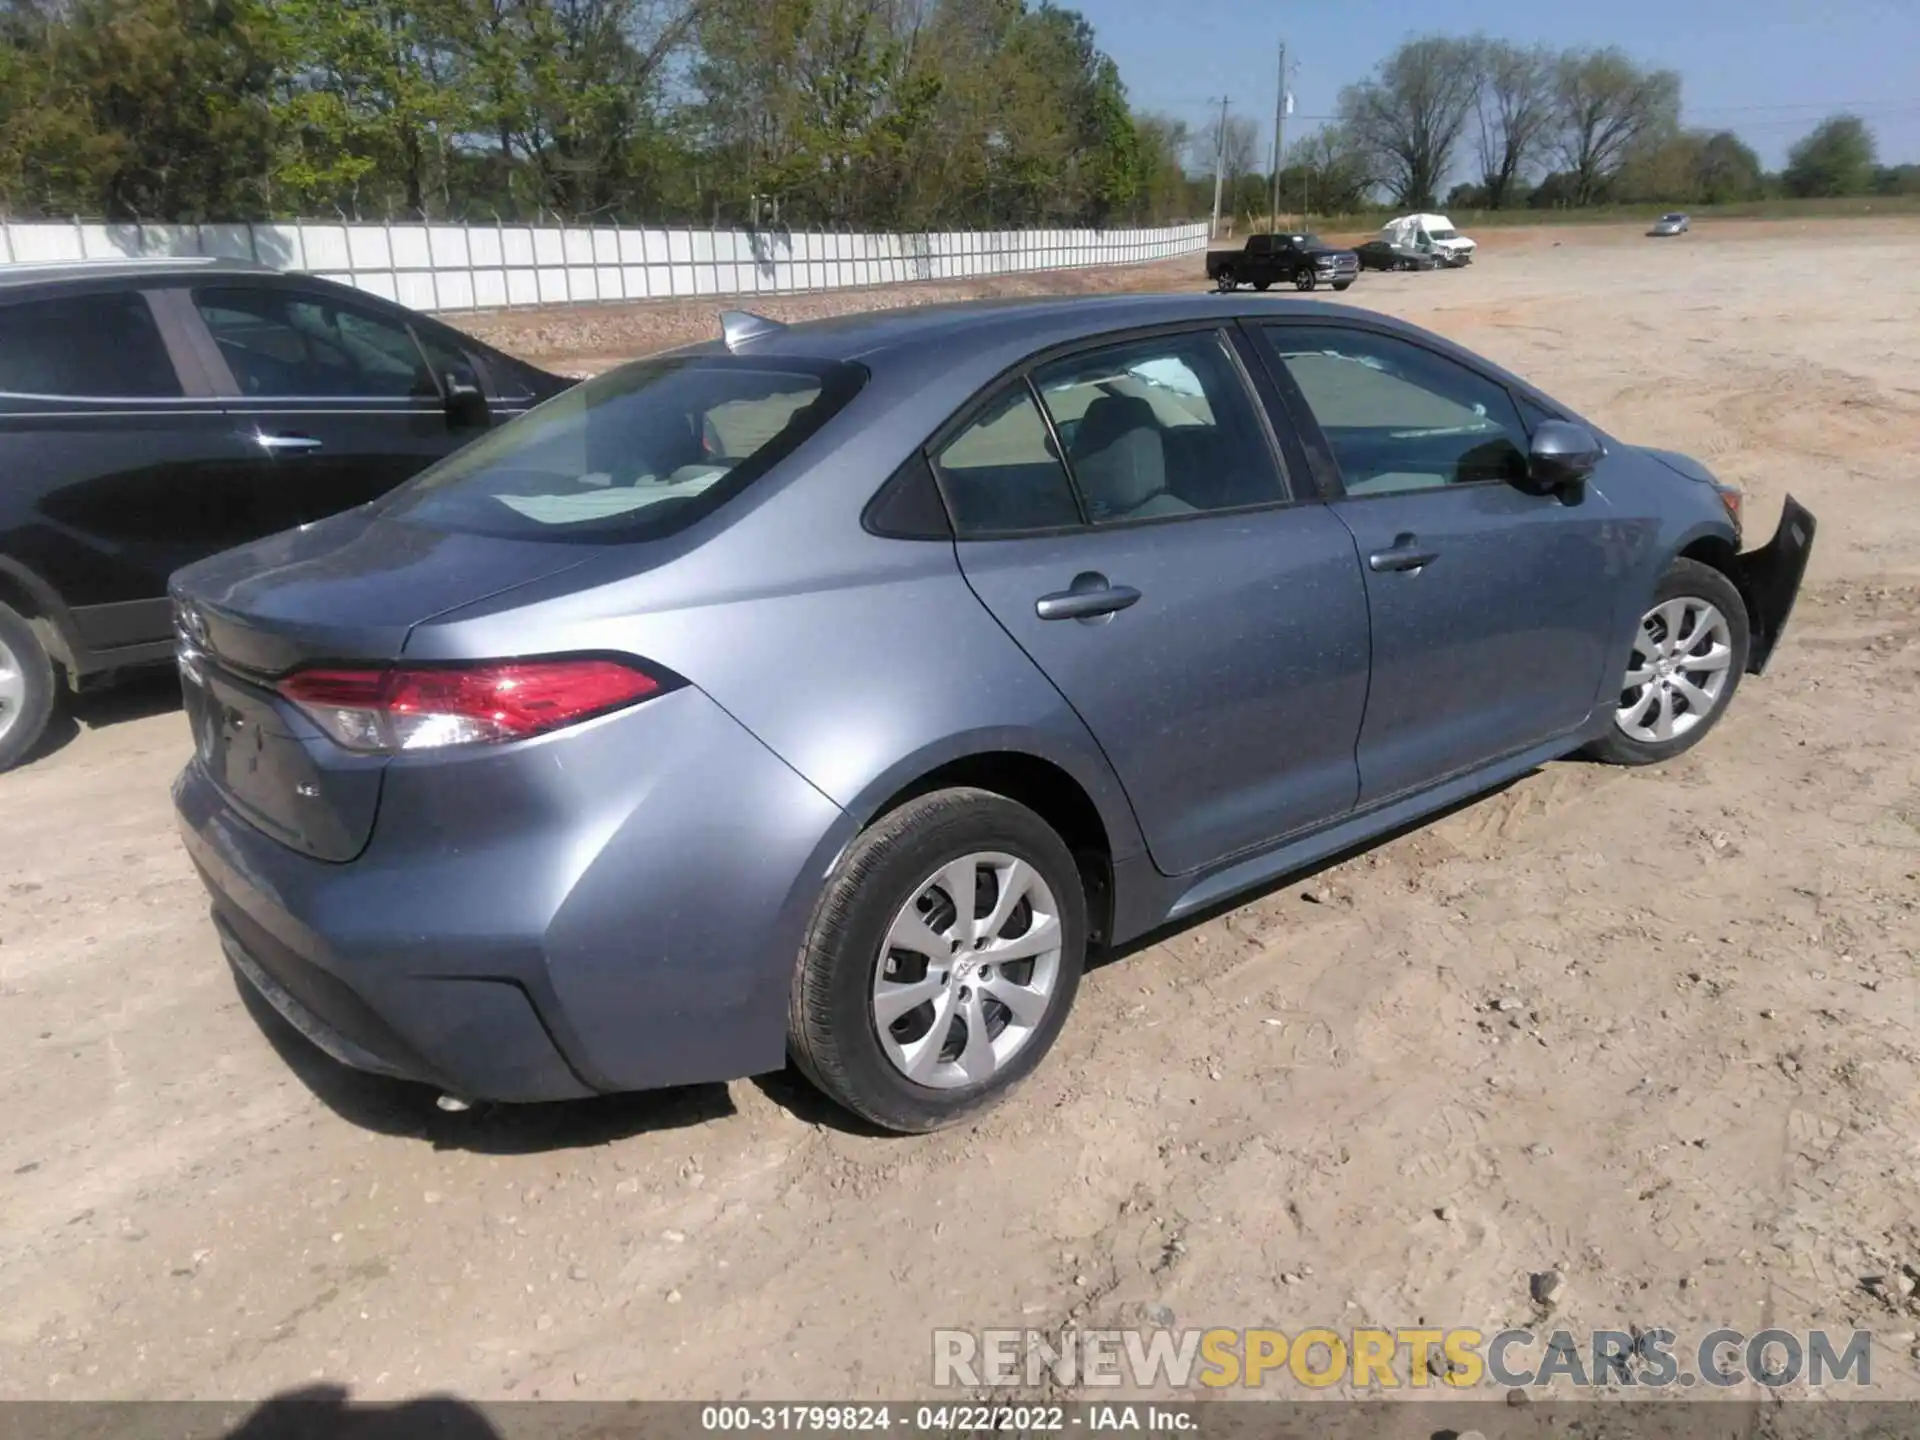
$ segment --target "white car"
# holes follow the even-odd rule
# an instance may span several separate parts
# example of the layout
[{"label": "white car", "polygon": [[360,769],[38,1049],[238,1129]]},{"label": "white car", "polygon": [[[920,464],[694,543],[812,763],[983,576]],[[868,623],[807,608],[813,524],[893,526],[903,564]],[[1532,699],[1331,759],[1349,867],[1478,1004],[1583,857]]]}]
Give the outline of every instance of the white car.
[{"label": "white car", "polygon": [[1690,217],[1684,213],[1678,212],[1671,212],[1660,217],[1654,224],[1649,234],[1656,237],[1676,236],[1687,232],[1690,227]]},{"label": "white car", "polygon": [[1435,214],[1414,214],[1395,218],[1382,227],[1381,238],[1395,246],[1433,255],[1439,263],[1456,267],[1471,263],[1476,249],[1476,242],[1460,233],[1447,216]]}]

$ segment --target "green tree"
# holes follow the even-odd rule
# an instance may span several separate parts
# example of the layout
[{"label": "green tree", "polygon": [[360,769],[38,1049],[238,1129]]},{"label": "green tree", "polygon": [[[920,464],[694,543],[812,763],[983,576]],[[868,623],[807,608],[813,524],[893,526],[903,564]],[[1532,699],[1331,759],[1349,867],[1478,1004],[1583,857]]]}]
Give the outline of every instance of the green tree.
[{"label": "green tree", "polygon": [[1680,78],[1675,72],[1645,68],[1618,49],[1569,50],[1557,62],[1554,82],[1561,158],[1573,179],[1573,204],[1595,204],[1630,156],[1642,148],[1659,143],[1677,129],[1680,104]]},{"label": "green tree", "polygon": [[1724,130],[1707,135],[1702,142],[1696,163],[1697,197],[1702,203],[1721,204],[1756,199],[1763,193],[1765,180],[1763,168],[1756,152],[1732,132]]},{"label": "green tree", "polygon": [[295,64],[282,90],[281,117],[290,138],[275,179],[304,206],[337,206],[354,215],[400,209],[417,217],[446,210],[449,151],[472,120],[472,104],[449,79],[454,67],[448,44],[449,0],[276,0]]},{"label": "green tree", "polygon": [[34,7],[14,1],[0,8],[0,206],[13,210],[52,213],[98,212],[103,208],[102,179],[117,163],[124,147],[123,138],[100,130],[94,122],[86,90],[68,77],[57,56],[64,33]]},{"label": "green tree", "polygon": [[41,17],[38,36],[24,47],[11,43],[0,109],[8,113],[0,150],[20,156],[7,167],[20,171],[36,201],[113,218],[182,221],[242,219],[266,214],[273,200],[267,176],[273,140],[272,87],[283,50],[271,16],[257,0],[81,0],[55,21]]},{"label": "green tree", "polygon": [[1136,163],[1135,206],[1134,219],[1143,224],[1162,224],[1188,213],[1189,204],[1187,179],[1182,161],[1192,141],[1186,123],[1178,118],[1149,113],[1137,113],[1133,118]]},{"label": "green tree", "polygon": [[1875,194],[1893,196],[1907,196],[1920,195],[1920,164],[1910,163],[1879,168],[1875,171],[1873,188]]},{"label": "green tree", "polygon": [[1791,149],[1783,178],[1788,192],[1796,196],[1813,197],[1855,196],[1870,193],[1877,161],[1877,148],[1872,131],[1860,117],[1842,113],[1825,119]]}]

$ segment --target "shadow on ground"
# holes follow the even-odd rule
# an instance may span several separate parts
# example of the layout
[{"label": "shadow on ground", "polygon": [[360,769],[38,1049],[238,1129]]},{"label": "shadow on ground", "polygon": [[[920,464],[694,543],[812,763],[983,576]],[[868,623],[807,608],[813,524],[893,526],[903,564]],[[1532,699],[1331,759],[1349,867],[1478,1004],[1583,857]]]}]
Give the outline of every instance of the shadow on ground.
[{"label": "shadow on ground", "polygon": [[43,735],[29,753],[25,763],[30,764],[53,755],[71,743],[84,730],[93,730],[176,711],[181,707],[180,683],[172,667],[144,669],[113,685],[92,689],[80,694],[63,693]]},{"label": "shadow on ground", "polygon": [[276,1396],[262,1403],[236,1428],[226,1432],[221,1440],[501,1440],[499,1431],[475,1405],[451,1396],[429,1396],[390,1405],[351,1404],[345,1388],[318,1386]]},{"label": "shadow on ground", "polygon": [[440,1149],[499,1155],[531,1154],[591,1147],[647,1133],[697,1125],[735,1113],[726,1085],[717,1084],[624,1094],[560,1103],[516,1105],[478,1104],[466,1112],[450,1113],[437,1108],[437,1092],[426,1086],[358,1071],[336,1062],[301,1035],[238,974],[232,978],[242,1001],[282,1061],[323,1104],[349,1123],[383,1134],[423,1140]]}]

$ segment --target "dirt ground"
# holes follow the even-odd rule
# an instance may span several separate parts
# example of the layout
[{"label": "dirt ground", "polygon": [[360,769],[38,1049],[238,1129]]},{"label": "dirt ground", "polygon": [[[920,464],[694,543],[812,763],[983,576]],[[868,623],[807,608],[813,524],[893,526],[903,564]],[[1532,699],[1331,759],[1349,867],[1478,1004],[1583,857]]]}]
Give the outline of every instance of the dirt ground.
[{"label": "dirt ground", "polygon": [[[1366,277],[1347,299],[1418,320],[1525,373],[1622,437],[1692,451],[1749,489],[1749,530],[1766,539],[1789,489],[1818,514],[1821,534],[1789,640],[1709,741],[1667,769],[1633,772],[1559,763],[1472,805],[1098,967],[1058,1048],[1029,1087],[977,1126],[905,1141],[858,1134],[790,1078],[533,1110],[441,1115],[425,1093],[341,1072],[236,993],[172,829],[167,785],[190,748],[166,679],[87,701],[67,742],[0,786],[0,1397],[258,1397],[328,1379],[363,1397],[897,1398],[929,1393],[933,1326],[1508,1324],[1535,1321],[1528,1276],[1557,1267],[1567,1280],[1553,1320],[1570,1328],[1871,1327],[1879,1392],[1920,1395],[1904,1263],[1920,1267],[1920,510],[1912,490],[1920,449],[1920,223],[1706,225],[1679,242],[1579,229],[1494,234],[1468,271]],[[712,305],[474,317],[472,328],[541,360],[581,369],[709,332]],[[775,316],[1020,289],[1194,288],[1198,258],[1133,271],[766,303]]]}]

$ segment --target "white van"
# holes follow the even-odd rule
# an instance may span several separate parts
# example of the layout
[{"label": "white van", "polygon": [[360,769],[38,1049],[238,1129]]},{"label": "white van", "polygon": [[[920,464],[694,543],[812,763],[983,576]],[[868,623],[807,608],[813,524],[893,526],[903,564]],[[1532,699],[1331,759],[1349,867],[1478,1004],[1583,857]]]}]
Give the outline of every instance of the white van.
[{"label": "white van", "polygon": [[1456,266],[1471,263],[1477,242],[1460,234],[1447,216],[1435,214],[1415,214],[1392,219],[1382,228],[1381,235],[1389,244],[1431,254],[1444,263]]}]

